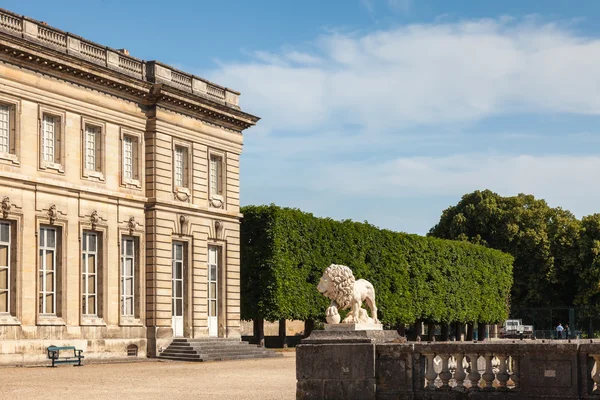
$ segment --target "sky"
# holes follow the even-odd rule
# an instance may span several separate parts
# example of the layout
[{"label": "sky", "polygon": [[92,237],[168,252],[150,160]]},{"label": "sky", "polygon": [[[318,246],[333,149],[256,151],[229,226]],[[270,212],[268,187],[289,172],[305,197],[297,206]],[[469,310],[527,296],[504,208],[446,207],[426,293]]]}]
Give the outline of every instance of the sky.
[{"label": "sky", "polygon": [[420,0],[187,1],[87,0],[1,0],[0,6],[113,48],[127,48],[134,57],[160,61],[242,92],[239,103],[245,111],[262,118],[256,126],[244,132],[244,148],[241,160],[241,204],[270,204],[299,208],[319,216],[367,221],[382,228],[425,235],[439,220],[442,211],[471,191],[489,189],[504,196],[528,193],[573,212],[578,217],[600,212],[600,186],[595,182],[600,170],[600,39],[600,1],[535,0],[472,1]]}]

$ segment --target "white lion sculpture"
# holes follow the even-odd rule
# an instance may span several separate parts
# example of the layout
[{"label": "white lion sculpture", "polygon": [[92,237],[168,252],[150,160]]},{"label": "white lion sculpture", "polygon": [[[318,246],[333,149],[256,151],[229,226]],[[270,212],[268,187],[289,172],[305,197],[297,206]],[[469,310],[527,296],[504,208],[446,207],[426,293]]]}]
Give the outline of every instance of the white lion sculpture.
[{"label": "white lion sculpture", "polygon": [[[375,291],[373,285],[369,282],[363,279],[356,280],[350,268],[343,265],[331,264],[324,272],[317,287],[319,292],[333,300],[326,311],[326,319],[328,324],[336,324],[340,322],[340,316],[337,310],[351,309],[342,323],[379,323],[377,316],[377,309],[375,301]],[[362,308],[363,301],[366,301],[371,311],[371,317],[369,317],[366,310]]]}]

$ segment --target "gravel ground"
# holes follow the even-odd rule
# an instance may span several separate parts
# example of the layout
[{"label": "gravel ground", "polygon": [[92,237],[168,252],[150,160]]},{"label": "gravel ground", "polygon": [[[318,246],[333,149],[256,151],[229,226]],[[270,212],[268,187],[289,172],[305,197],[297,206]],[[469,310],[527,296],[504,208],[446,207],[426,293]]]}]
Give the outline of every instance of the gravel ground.
[{"label": "gravel ground", "polygon": [[295,352],[288,352],[281,358],[198,363],[174,362],[154,362],[111,364],[90,364],[83,367],[74,367],[70,365],[62,365],[55,368],[40,367],[22,368],[0,368],[0,400],[22,400],[69,398],[83,398],[87,400],[102,399],[159,399],[163,400],[180,399],[217,399],[221,400],[238,399],[278,399],[294,399],[296,383],[295,374]]}]

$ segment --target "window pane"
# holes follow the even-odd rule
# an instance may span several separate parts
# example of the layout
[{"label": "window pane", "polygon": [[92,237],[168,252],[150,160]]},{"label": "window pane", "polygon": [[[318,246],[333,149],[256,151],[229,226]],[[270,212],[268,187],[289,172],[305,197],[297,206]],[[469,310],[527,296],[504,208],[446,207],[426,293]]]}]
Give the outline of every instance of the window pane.
[{"label": "window pane", "polygon": [[9,249],[7,245],[0,245],[0,267],[5,267],[9,265],[9,261],[8,257],[9,253]]},{"label": "window pane", "polygon": [[86,315],[87,314],[87,307],[86,296],[84,295],[83,294],[81,303],[82,305],[82,314]]},{"label": "window pane", "polygon": [[43,293],[39,293],[38,300],[38,312],[40,313],[44,313],[44,297]]},{"label": "window pane", "polygon": [[92,315],[96,314],[96,307],[95,300],[95,296],[90,296],[88,297],[87,306],[87,314]]},{"label": "window pane", "polygon": [[87,272],[90,273],[96,273],[96,255],[94,254],[88,254],[87,257]]},{"label": "window pane", "polygon": [[9,311],[8,308],[8,292],[6,291],[0,291],[0,313],[5,313]]},{"label": "window pane", "polygon": [[125,274],[128,276],[133,276],[134,272],[134,266],[133,259],[129,258],[128,257],[125,261],[126,268],[125,269]]},{"label": "window pane", "polygon": [[209,279],[212,281],[216,281],[217,279],[217,266],[215,265],[211,265],[210,268],[210,275]]},{"label": "window pane", "polygon": [[46,284],[45,291],[48,292],[53,292],[54,290],[54,276],[53,272],[47,272],[45,276],[46,280]]},{"label": "window pane", "polygon": [[82,293],[85,293],[86,287],[86,275],[84,274],[82,274],[82,279],[81,283]]},{"label": "window pane", "polygon": [[212,298],[216,298],[216,283],[212,282],[210,283],[209,292],[209,297]]},{"label": "window pane", "polygon": [[9,151],[10,125],[9,127],[10,121],[10,107],[6,105],[0,105],[0,152],[8,153]]},{"label": "window pane", "polygon": [[97,251],[96,245],[97,240],[97,236],[94,234],[89,234],[88,249],[89,251],[93,251],[93,252]]},{"label": "window pane", "polygon": [[176,281],[176,294],[175,292],[176,297],[182,297],[182,281]]},{"label": "window pane", "polygon": [[181,262],[176,262],[176,278],[178,279],[182,279],[182,275],[183,265]]},{"label": "window pane", "polygon": [[128,295],[132,295],[134,286],[133,278],[127,278],[125,284],[126,290],[126,294]]},{"label": "window pane", "polygon": [[210,312],[209,316],[214,317],[218,316],[217,315],[216,310],[216,300],[212,300],[208,303],[210,303],[210,308],[209,312]]},{"label": "window pane", "polygon": [[46,230],[42,228],[41,230],[40,228],[40,235],[39,233],[40,241],[40,245],[41,247],[45,246],[45,236]]},{"label": "window pane", "polygon": [[177,245],[175,246],[176,250],[176,259],[179,260],[183,260],[183,246],[181,245]]},{"label": "window pane", "polygon": [[47,240],[46,247],[53,248],[55,248],[55,230],[51,229],[48,229],[47,232]]},{"label": "window pane", "polygon": [[8,279],[8,275],[9,273],[8,268],[0,268],[0,290],[5,290],[9,289],[8,284],[9,280]]},{"label": "window pane", "polygon": [[54,313],[54,312],[53,304],[54,298],[53,294],[47,294],[45,298],[46,302],[46,306],[45,311],[47,313]]},{"label": "window pane", "polygon": [[131,256],[135,255],[134,254],[134,244],[133,240],[128,239],[127,241],[126,239],[126,255]]},{"label": "window pane", "polygon": [[0,223],[0,241],[5,242],[9,242],[10,238],[10,225],[6,223],[2,223],[1,225]]},{"label": "window pane", "polygon": [[177,299],[176,302],[176,315],[178,316],[182,316],[183,314],[183,303],[182,299]]},{"label": "window pane", "polygon": [[95,275],[88,275],[88,285],[87,283],[88,294],[95,294],[96,292],[96,279]]},{"label": "window pane", "polygon": [[126,300],[126,315],[133,315],[133,299],[132,297],[128,297]]},{"label": "window pane", "polygon": [[88,235],[85,233],[83,234],[82,245],[82,250],[85,251],[87,250]]},{"label": "window pane", "polygon": [[45,255],[46,264],[45,266],[47,271],[53,271],[54,269],[54,251],[48,250],[45,251],[46,254]]}]

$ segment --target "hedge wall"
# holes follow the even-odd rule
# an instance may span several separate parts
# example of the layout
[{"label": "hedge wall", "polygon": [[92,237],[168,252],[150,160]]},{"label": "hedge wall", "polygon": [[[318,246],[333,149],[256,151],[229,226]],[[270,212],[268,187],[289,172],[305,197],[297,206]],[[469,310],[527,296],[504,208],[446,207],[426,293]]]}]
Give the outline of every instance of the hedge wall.
[{"label": "hedge wall", "polygon": [[374,284],[380,319],[386,324],[411,323],[418,319],[434,322],[470,322],[493,323],[506,319],[512,279],[512,256],[498,251],[467,243],[400,233],[380,229],[370,224],[319,218],[296,209],[282,208],[271,205],[242,207],[243,218],[241,226],[241,307],[242,319],[262,319],[273,321],[281,319],[322,320],[329,300],[317,291],[316,286],[326,267],[333,263],[347,265],[352,269],[357,279],[364,278]]}]

